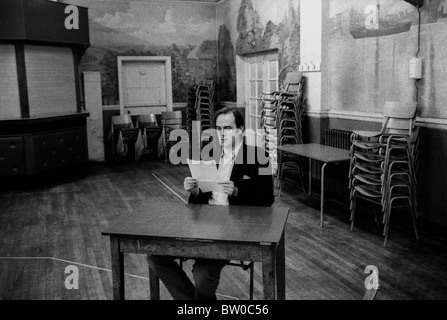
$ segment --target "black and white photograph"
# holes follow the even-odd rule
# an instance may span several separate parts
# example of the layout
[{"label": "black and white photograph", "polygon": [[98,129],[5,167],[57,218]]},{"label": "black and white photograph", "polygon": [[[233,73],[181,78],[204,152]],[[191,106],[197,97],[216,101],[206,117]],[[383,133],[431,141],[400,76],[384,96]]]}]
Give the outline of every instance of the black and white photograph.
[{"label": "black and white photograph", "polygon": [[[447,300],[447,0],[0,0],[0,301],[58,300],[146,300],[165,316],[185,318],[277,317],[292,301]],[[287,300],[284,305],[273,304],[272,300]],[[159,304],[153,300],[165,300],[175,304]]]}]

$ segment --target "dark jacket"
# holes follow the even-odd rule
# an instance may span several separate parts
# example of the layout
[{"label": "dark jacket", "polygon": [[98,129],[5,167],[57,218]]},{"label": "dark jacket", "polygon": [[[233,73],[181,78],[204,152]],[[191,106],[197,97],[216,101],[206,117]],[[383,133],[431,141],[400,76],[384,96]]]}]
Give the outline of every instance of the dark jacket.
[{"label": "dark jacket", "polygon": [[[228,197],[230,205],[263,206],[271,206],[274,201],[274,193],[272,173],[268,154],[262,149],[252,146],[246,145],[244,142],[236,157],[230,179],[238,189],[238,194],[236,197],[230,196]],[[189,203],[208,204],[209,199],[211,198],[212,192],[207,192],[203,193],[200,189],[200,194],[196,197],[191,194],[189,198]],[[216,159],[217,164],[220,159]]]}]

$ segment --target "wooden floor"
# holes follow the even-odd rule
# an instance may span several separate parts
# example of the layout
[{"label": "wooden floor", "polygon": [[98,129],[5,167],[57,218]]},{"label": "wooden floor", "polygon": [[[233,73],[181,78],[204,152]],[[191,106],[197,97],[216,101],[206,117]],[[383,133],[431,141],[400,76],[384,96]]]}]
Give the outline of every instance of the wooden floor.
[{"label": "wooden floor", "polygon": [[[113,219],[128,214],[143,201],[150,199],[166,201],[182,201],[179,197],[186,199],[188,195],[183,189],[183,179],[188,173],[188,166],[175,166],[162,162],[145,159],[139,162],[126,162],[119,165],[91,164],[87,173],[77,177],[36,183],[31,189],[25,186],[17,189],[0,191],[0,299],[112,299],[112,282],[110,268],[109,238],[100,235]],[[361,299],[365,289],[364,282],[367,275],[364,271],[367,265],[376,265],[379,271],[379,291],[376,299],[447,299],[447,242],[445,234],[420,220],[420,242],[414,239],[410,219],[405,214],[393,216],[387,249],[382,247],[383,239],[370,211],[359,212],[354,231],[350,231],[347,207],[330,201],[325,204],[325,228],[319,228],[319,195],[306,196],[292,179],[288,179],[281,198],[277,196],[274,206],[289,206],[290,214],[286,229],[286,299],[353,300]],[[126,299],[149,299],[148,268],[144,255],[125,254]],[[223,270],[217,299],[248,299],[249,273],[240,268],[228,266]],[[78,266],[79,274],[79,288],[69,290],[64,286],[68,274],[64,269],[70,265]],[[255,263],[255,299],[262,299],[260,263]],[[172,299],[162,285],[161,294],[162,299]],[[184,268],[189,274],[191,265],[189,260]]]}]

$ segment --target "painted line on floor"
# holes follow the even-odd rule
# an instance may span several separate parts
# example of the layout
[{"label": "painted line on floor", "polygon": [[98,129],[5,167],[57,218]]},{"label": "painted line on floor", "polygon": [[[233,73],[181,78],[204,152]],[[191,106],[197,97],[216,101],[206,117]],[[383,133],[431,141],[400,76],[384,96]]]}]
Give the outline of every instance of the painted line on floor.
[{"label": "painted line on floor", "polygon": [[187,204],[188,202],[179,195],[166,184],[156,175],[153,172],[152,174],[153,176],[168,189],[173,193],[185,203]]},{"label": "painted line on floor", "polygon": [[[80,266],[86,267],[103,271],[111,272],[111,270],[109,269],[94,266],[76,262],[62,259],[54,257],[29,257],[23,256],[25,257],[0,257],[0,259],[8,260],[43,260],[47,259],[48,260],[52,260],[67,263]],[[126,276],[147,280],[149,280],[149,278],[131,274],[125,273]]]},{"label": "painted line on floor", "polygon": [[[76,265],[90,268],[108,272],[113,272],[109,269],[103,268],[90,265],[67,260],[54,257],[30,257],[25,256],[21,257],[0,257],[0,260],[52,260],[67,263],[72,265]],[[149,281],[149,279],[150,278],[141,276],[125,273],[123,275],[127,276],[144,280]],[[217,295],[235,300],[239,300],[238,298],[231,296],[218,293],[215,294]]]}]

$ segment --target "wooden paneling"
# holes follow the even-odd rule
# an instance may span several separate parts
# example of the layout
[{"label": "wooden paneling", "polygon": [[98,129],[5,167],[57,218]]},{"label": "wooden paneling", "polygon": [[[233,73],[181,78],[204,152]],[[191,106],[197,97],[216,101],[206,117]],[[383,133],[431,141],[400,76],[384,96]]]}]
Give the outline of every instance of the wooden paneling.
[{"label": "wooden paneling", "polygon": [[59,114],[74,113],[78,113],[76,94],[76,84],[75,79],[73,53],[71,48],[67,47],[38,46],[32,45],[25,45],[25,59],[29,100],[30,116],[41,116]]},{"label": "wooden paneling", "polygon": [[8,44],[0,44],[0,114],[0,118],[20,118],[21,114],[19,93],[16,58],[15,49],[14,45]]}]

